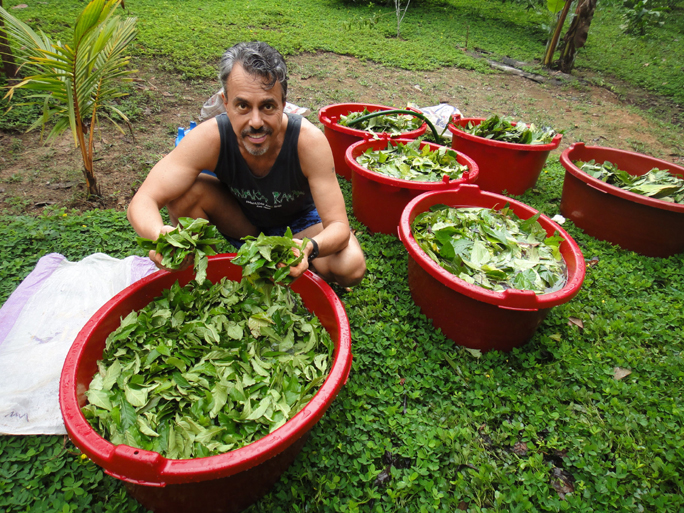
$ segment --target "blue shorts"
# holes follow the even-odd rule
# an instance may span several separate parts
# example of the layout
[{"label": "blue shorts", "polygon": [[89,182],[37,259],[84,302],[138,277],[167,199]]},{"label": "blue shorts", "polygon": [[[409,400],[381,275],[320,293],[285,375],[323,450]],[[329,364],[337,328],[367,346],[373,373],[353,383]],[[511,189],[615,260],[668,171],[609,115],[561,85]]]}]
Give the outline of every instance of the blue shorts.
[{"label": "blue shorts", "polygon": [[[322,222],[320,217],[316,208],[314,207],[313,209],[296,219],[288,225],[264,228],[259,228],[259,230],[267,236],[281,236],[285,234],[289,225],[293,235],[296,234],[312,226]],[[244,243],[243,241],[224,235],[227,241],[232,244],[235,248],[239,249]]]}]

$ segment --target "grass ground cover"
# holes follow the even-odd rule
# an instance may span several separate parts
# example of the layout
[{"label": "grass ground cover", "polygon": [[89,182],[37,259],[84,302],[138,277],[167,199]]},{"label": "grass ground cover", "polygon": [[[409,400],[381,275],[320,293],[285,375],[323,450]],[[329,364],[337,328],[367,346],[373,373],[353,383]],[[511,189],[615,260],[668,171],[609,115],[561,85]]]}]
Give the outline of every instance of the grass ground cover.
[{"label": "grass ground cover", "polygon": [[[214,77],[217,56],[229,46],[243,40],[264,40],[287,55],[305,52],[329,51],[413,70],[430,70],[445,66],[455,66],[489,72],[487,64],[464,52],[467,37],[468,49],[480,48],[497,56],[507,56],[528,62],[541,57],[548,36],[541,25],[549,22],[549,12],[525,10],[515,2],[451,0],[422,1],[410,7],[402,24],[402,39],[397,38],[393,7],[333,0],[299,0],[295,2],[272,0],[252,0],[245,2],[205,1],[201,5],[174,0],[139,0],[127,4],[130,15],[137,17],[140,31],[135,52],[141,58],[161,57],[168,69],[181,74],[186,79]],[[668,16],[665,26],[652,29],[646,37],[624,35],[619,26],[624,22],[617,7],[599,5],[586,46],[577,57],[576,66],[597,71],[609,82],[611,76],[617,76],[629,83],[684,103],[683,43],[684,17],[677,11]],[[82,3],[75,0],[62,0],[57,10],[49,2],[33,3],[26,9],[11,10],[20,0],[11,0],[4,5],[10,12],[54,35],[65,33],[82,8]],[[363,23],[369,20],[377,20],[376,24]]]},{"label": "grass ground cover", "polygon": [[[371,235],[351,217],[368,260],[368,275],[352,292],[336,289],[345,303],[352,328],[354,362],[349,381],[317,427],[298,458],[269,495],[254,506],[250,512],[329,511],[682,511],[684,444],[680,432],[684,423],[682,341],[684,321],[684,255],[663,259],[642,257],[588,237],[569,223],[563,225],[579,243],[590,264],[583,290],[569,303],[553,310],[529,345],[508,354],[494,352],[479,357],[448,342],[412,304],[406,278],[407,257],[401,243],[391,236]],[[536,27],[535,15],[499,1],[431,3],[410,8],[401,30],[406,41],[394,39],[391,14],[382,17],[375,31],[353,23],[348,37],[339,37],[340,23],[371,17],[380,8],[303,0],[290,3],[271,1],[193,3],[149,0],[126,3],[142,21],[136,60],[152,57],[170,71],[193,79],[193,87],[208,88],[200,77],[213,76],[217,53],[241,38],[262,38],[290,52],[323,49],[416,69],[422,61],[437,66],[431,29],[445,26],[445,56],[464,41],[464,33],[447,28],[465,20],[470,24],[470,45],[525,60],[537,56],[545,38]],[[68,512],[81,511],[141,512],[145,510],[126,495],[122,485],[81,455],[64,437],[4,437],[0,437],[0,511]],[[142,253],[123,212],[52,210],[41,216],[17,215],[0,217],[0,304],[47,252],[60,252],[75,261],[100,250],[116,257]],[[606,20],[615,37],[591,43],[602,14],[598,13],[586,52],[577,57],[580,66],[592,55],[606,66],[602,73],[662,80],[661,72],[682,63],[680,46],[665,52],[668,26],[655,32],[649,60],[662,54],[668,63],[644,66],[641,52],[620,61],[617,57],[631,40],[638,46],[648,41],[617,35],[618,18]],[[339,72],[307,59],[301,60],[293,90],[317,102],[360,100],[344,81],[336,82]],[[169,100],[150,90],[133,94],[129,106],[140,110],[136,129],[142,150],[131,150],[148,170],[162,145],[149,139],[157,105]],[[535,189],[521,200],[551,215],[558,213],[563,171],[554,156]],[[57,33],[83,8],[81,2],[62,0],[59,11],[42,2],[14,12]],[[557,108],[576,118],[565,136],[587,141],[597,112],[611,113],[607,103],[578,103],[579,115],[562,100]],[[535,105],[536,99],[521,86],[507,102],[534,121],[546,114]],[[388,94],[405,95],[382,70],[372,67],[373,73],[347,72]],[[406,88],[419,84],[437,100],[441,90],[415,72]],[[476,85],[465,93],[452,92],[456,105],[468,107]],[[19,142],[0,157],[22,159]],[[488,108],[507,93],[493,85]],[[648,142],[612,141],[649,152]],[[482,67],[458,49],[465,66]],[[466,17],[444,21],[445,13],[471,13]],[[622,111],[613,131],[618,134],[626,116]],[[481,77],[481,90],[499,78]],[[343,184],[348,207],[351,203],[349,185]],[[325,91],[314,83],[326,79]],[[213,82],[201,97],[217,88]],[[166,143],[174,137],[172,124]],[[422,46],[410,41],[421,36]]]},{"label": "grass ground cover", "polygon": [[[311,436],[301,454],[269,495],[256,504],[250,511],[472,511],[679,511],[684,508],[683,487],[684,440],[679,435],[684,416],[681,392],[684,382],[684,360],[681,349],[684,321],[684,257],[647,258],[590,238],[568,222],[564,226],[581,246],[589,265],[583,289],[570,303],[554,308],[530,343],[508,354],[493,352],[480,356],[453,345],[431,326],[411,300],[407,282],[407,254],[395,237],[369,234],[353,217],[351,221],[368,259],[368,273],[361,285],[348,292],[337,289],[346,305],[352,329],[354,359],[350,379]],[[5,437],[0,438],[0,507],[5,511],[144,511],[123,493],[121,485],[79,456],[78,451],[61,437]],[[55,250],[74,260],[99,250],[119,257],[139,252],[123,213],[94,211],[83,214],[60,212],[42,218],[3,218],[0,228],[3,258],[1,301],[43,254]],[[520,199],[552,216],[557,213],[564,169],[555,160],[547,167],[536,188]],[[627,377],[616,379],[616,368],[632,371]],[[350,185],[343,184],[348,205],[350,201]]]}]

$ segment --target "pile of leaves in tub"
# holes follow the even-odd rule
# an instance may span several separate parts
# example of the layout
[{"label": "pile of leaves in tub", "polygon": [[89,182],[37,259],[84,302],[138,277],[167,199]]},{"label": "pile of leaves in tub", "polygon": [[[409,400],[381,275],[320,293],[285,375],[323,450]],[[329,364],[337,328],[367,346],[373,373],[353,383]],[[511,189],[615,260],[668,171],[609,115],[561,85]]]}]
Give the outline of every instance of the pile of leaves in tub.
[{"label": "pile of leaves in tub", "polygon": [[442,146],[433,151],[428,144],[420,148],[421,141],[414,141],[404,144],[398,141],[395,145],[389,142],[385,150],[375,150],[370,148],[356,158],[357,163],[369,170],[393,178],[412,181],[439,182],[446,176],[450,180],[457,180],[461,178],[464,172],[468,171],[468,167],[459,163],[456,151]]},{"label": "pile of leaves in tub", "polygon": [[[305,308],[300,297],[289,288],[273,281],[274,274],[278,273],[279,281],[289,282],[289,266],[297,264],[303,255],[295,256],[291,248],[301,249],[288,230],[285,236],[250,238],[232,262],[243,267],[243,279],[239,282],[223,279],[218,283],[191,281],[185,288],[176,283],[142,310],[130,313],[107,339],[104,354],[87,393],[88,403],[82,411],[95,430],[110,442],[157,452],[170,459],[196,458],[218,454],[242,447],[263,437],[283,425],[308,403],[327,377],[332,359],[334,344],[318,319]],[[207,239],[206,234],[199,234],[198,239]]]},{"label": "pile of leaves in tub", "polygon": [[393,136],[419,129],[424,123],[422,119],[408,114],[397,114],[379,115],[358,123],[354,123],[354,121],[372,112],[365,107],[364,110],[355,112],[351,111],[346,115],[341,115],[338,124],[342,126],[348,126],[354,129],[366,131],[373,133],[387,133]]},{"label": "pile of leaves in tub", "polygon": [[637,176],[620,169],[614,164],[608,161],[598,164],[593,160],[586,162],[578,161],[574,163],[584,172],[597,179],[630,192],[672,203],[684,204],[684,176],[671,174],[668,170],[661,170],[657,168],[653,168],[643,175]]},{"label": "pile of leaves in tub", "polygon": [[494,115],[478,124],[468,122],[465,127],[456,126],[461,130],[472,135],[503,142],[518,144],[538,145],[551,143],[556,135],[563,132],[557,132],[550,127],[537,127],[534,123],[526,124],[521,121],[515,122],[509,117],[501,117]]},{"label": "pile of leaves in tub", "polygon": [[416,241],[429,257],[446,270],[468,283],[499,292],[508,289],[531,290],[538,294],[550,293],[561,289],[567,281],[567,268],[560,252],[560,245],[564,239],[557,231],[550,237],[538,221],[540,212],[525,220],[521,219],[507,206],[499,210],[478,207],[455,208],[440,204],[432,206],[429,210],[416,216],[412,224],[412,232]]}]

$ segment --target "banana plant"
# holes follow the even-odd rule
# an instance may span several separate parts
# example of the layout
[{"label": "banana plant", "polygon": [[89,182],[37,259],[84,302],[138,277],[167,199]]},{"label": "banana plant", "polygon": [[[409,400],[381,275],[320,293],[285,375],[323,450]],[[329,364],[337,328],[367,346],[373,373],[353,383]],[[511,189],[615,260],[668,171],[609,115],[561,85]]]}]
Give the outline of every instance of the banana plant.
[{"label": "banana plant", "polygon": [[29,127],[29,131],[40,126],[44,130],[49,121],[53,122],[47,141],[59,135],[69,128],[73,134],[75,146],[80,148],[84,167],[83,171],[89,196],[101,196],[93,168],[93,138],[100,116],[109,119],[123,133],[122,129],[111,117],[111,113],[116,113],[130,127],[129,119],[112,104],[112,100],[124,95],[117,86],[117,81],[131,81],[127,76],[135,71],[127,68],[130,58],[125,51],[136,35],[136,18],[121,18],[114,13],[123,0],[91,0],[76,20],[71,41],[63,43],[59,41],[54,42],[40,29],[38,33],[0,7],[0,16],[4,19],[7,36],[14,46],[21,71],[25,77],[17,84],[10,87],[6,96],[10,101],[16,89],[36,90],[36,94],[29,97],[37,100],[29,103],[43,105],[43,114]]}]

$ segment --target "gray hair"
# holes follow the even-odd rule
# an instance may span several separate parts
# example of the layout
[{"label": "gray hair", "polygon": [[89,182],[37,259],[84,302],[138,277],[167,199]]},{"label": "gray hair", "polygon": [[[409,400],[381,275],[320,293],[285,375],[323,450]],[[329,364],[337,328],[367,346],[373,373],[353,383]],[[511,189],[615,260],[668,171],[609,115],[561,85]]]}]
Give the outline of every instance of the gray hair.
[{"label": "gray hair", "polygon": [[287,94],[287,70],[285,62],[281,54],[276,50],[264,42],[243,42],[230,47],[223,55],[219,64],[219,77],[225,94],[227,94],[226,87],[228,78],[235,64],[240,64],[247,73],[264,79],[264,89],[271,89],[279,81],[283,92],[283,102],[285,102]]}]

